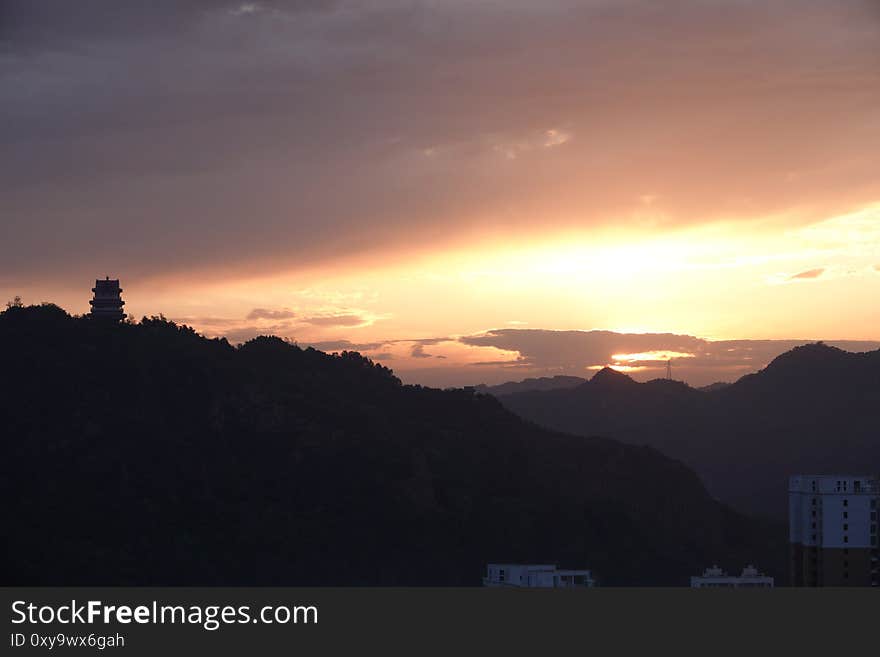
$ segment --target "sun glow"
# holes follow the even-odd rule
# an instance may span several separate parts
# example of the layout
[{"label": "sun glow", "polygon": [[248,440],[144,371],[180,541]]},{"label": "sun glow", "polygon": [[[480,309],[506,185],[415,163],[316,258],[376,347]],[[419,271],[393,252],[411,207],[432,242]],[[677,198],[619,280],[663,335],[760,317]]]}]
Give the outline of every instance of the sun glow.
[{"label": "sun glow", "polygon": [[663,362],[674,359],[687,358],[693,358],[696,354],[674,351],[647,351],[649,352],[613,354],[612,359],[616,362]]},{"label": "sun glow", "polygon": [[[459,343],[455,336],[478,334],[493,326],[564,330],[604,329],[630,333],[670,333],[723,339],[756,338],[873,339],[880,319],[874,299],[880,290],[880,207],[874,206],[798,228],[774,220],[720,223],[680,229],[563,231],[525,239],[486,234],[462,244],[405,252],[393,250],[380,261],[363,258],[307,267],[281,269],[259,275],[234,274],[194,280],[183,296],[176,280],[126,281],[127,308],[138,316],[162,312],[211,335],[225,335],[238,340],[269,331],[303,343],[347,343],[400,371],[467,367],[476,381],[492,368],[538,376],[516,350],[480,348]],[[592,361],[627,373],[659,369],[667,360],[694,360],[685,348],[654,351],[627,352],[623,347]],[[817,298],[828,311],[816,314]]]},{"label": "sun glow", "polygon": [[628,373],[644,371],[649,368],[642,366],[637,366],[623,365],[616,363],[609,363],[611,364],[599,365],[592,365],[585,368],[590,371],[596,371],[608,368],[624,373]]}]

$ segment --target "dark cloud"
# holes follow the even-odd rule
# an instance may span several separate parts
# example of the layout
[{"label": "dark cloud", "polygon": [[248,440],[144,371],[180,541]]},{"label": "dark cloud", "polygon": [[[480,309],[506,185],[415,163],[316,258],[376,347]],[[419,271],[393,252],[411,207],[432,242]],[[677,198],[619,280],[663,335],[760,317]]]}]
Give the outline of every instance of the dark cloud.
[{"label": "dark cloud", "polygon": [[416,345],[423,346],[427,346],[439,344],[445,342],[452,340],[452,338],[448,337],[436,337],[432,338],[408,339],[397,340],[397,342],[403,342],[412,343]]},{"label": "dark cloud", "polygon": [[815,279],[820,277],[826,272],[825,268],[816,268],[800,272],[789,277],[789,280],[796,280]]},{"label": "dark cloud", "polygon": [[221,6],[218,2],[198,2],[191,0],[153,0],[147,3],[132,3],[123,9],[115,0],[78,0],[74,3],[63,0],[5,0],[0,5],[0,46],[13,51],[68,50],[82,44],[92,44],[97,41],[123,39],[155,33],[175,33],[190,28],[204,11]]},{"label": "dark cloud", "polygon": [[424,345],[420,343],[412,345],[410,352],[410,357],[415,358],[430,358],[433,356],[424,351]]},{"label": "dark cloud", "polygon": [[330,11],[339,3],[329,0],[262,0],[251,2],[247,0],[155,0],[127,3],[123,6],[115,0],[4,0],[0,5],[0,46],[12,52],[73,51],[102,43],[137,39],[181,37],[195,30],[207,19],[225,14],[241,16],[279,11],[291,12]]},{"label": "dark cloud", "polygon": [[274,310],[259,308],[255,308],[248,313],[246,319],[250,320],[259,319],[288,319],[296,317],[295,313],[289,310]]},{"label": "dark cloud", "polygon": [[264,269],[417,244],[442,244],[485,230],[532,234],[536,216],[556,218],[545,230],[589,227],[606,222],[644,222],[633,214],[644,194],[656,197],[657,226],[793,211],[804,221],[872,201],[880,194],[873,150],[880,90],[877,50],[880,34],[876,4],[850,0],[768,2],[681,0],[672,12],[652,0],[519,3],[257,2],[263,10],[235,16],[236,2],[6,0],[0,4],[0,211],[7,236],[0,245],[0,279],[56,280],[90,274],[96,262],[133,280],[179,271]]},{"label": "dark cloud", "polygon": [[610,331],[556,331],[537,329],[499,329],[479,335],[461,337],[460,341],[468,345],[489,347],[518,352],[521,359],[520,365],[538,366],[543,368],[582,369],[586,366],[610,362],[612,354],[637,353],[660,350],[690,353],[700,348],[704,341],[691,336],[668,334],[623,334]]},{"label": "dark cloud", "polygon": [[511,361],[501,360],[477,361],[470,364],[473,367],[482,367],[487,368],[492,367],[506,369],[528,368],[532,366],[528,363],[520,359]]}]

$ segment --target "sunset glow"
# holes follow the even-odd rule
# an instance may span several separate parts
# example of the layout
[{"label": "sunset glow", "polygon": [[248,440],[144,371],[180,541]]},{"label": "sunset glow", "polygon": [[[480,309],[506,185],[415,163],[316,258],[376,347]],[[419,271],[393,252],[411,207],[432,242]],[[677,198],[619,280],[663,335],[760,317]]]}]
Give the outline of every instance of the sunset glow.
[{"label": "sunset glow", "polygon": [[641,372],[647,370],[648,368],[644,366],[633,366],[616,363],[612,363],[604,365],[596,365],[590,366],[585,369],[595,371],[603,369],[607,367],[623,373],[628,373]]},{"label": "sunset glow", "polygon": [[669,351],[653,351],[649,352],[626,354],[612,354],[613,361],[632,362],[642,362],[649,361],[653,362],[668,361],[674,358],[692,358],[695,354]]}]

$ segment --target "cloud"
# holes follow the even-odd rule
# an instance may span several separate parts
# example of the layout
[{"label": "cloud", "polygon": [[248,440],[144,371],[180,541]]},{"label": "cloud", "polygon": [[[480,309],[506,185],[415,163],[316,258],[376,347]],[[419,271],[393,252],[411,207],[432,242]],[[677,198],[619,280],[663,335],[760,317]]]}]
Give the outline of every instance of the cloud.
[{"label": "cloud", "polygon": [[421,346],[426,346],[439,344],[443,342],[447,342],[453,339],[449,337],[435,337],[433,338],[407,339],[399,340],[396,342],[409,342],[414,343]]},{"label": "cloud", "polygon": [[218,332],[218,336],[225,337],[230,343],[235,344],[246,342],[256,337],[266,335],[272,335],[288,339],[290,338],[285,334],[290,327],[283,324],[274,326],[242,326],[223,330]]},{"label": "cloud", "polygon": [[801,283],[813,281],[821,278],[823,280],[842,276],[863,275],[866,271],[865,266],[859,270],[837,266],[833,268],[825,267],[813,268],[792,274],[782,272],[770,275],[766,278],[766,282],[771,285],[785,285],[795,283]]},{"label": "cloud", "polygon": [[425,352],[423,344],[417,343],[412,346],[410,352],[410,357],[415,358],[431,358],[432,355]]},{"label": "cloud", "polygon": [[[518,139],[507,138],[493,144],[492,149],[508,159],[515,159],[520,155],[542,147],[550,148],[562,145],[569,141],[572,136],[569,132],[558,129],[548,129],[535,134],[528,134]],[[436,154],[436,149],[432,149],[431,155]]]},{"label": "cloud", "polygon": [[554,129],[545,130],[543,146],[550,147],[558,146],[567,143],[571,138],[571,134],[565,131]]},{"label": "cloud", "polygon": [[261,5],[257,3],[244,3],[230,10],[233,15],[238,16],[253,14],[258,12],[262,10]]},{"label": "cloud", "polygon": [[609,331],[558,331],[539,329],[518,329],[506,328],[494,330],[482,334],[460,337],[460,342],[473,346],[493,347],[504,350],[518,352],[520,356],[519,365],[570,371],[576,371],[591,365],[609,363],[613,354],[625,354],[664,351],[692,353],[705,342],[692,336],[669,334],[628,334]]},{"label": "cloud", "polygon": [[[452,246],[479,235],[502,234],[512,242],[550,233],[642,225],[640,194],[653,195],[659,228],[742,218],[782,217],[799,225],[880,199],[873,145],[880,94],[876,52],[880,29],[875,6],[859,0],[757,3],[681,0],[675,12],[661,12],[655,1],[506,3],[312,2],[231,2],[159,0],[152,2],[6,0],[0,10],[0,193],[5,232],[15,237],[0,243],[0,278],[62,282],[74,276],[90,277],[96,262],[133,280],[200,270],[226,273],[324,263],[340,257]],[[230,14],[250,5],[264,8],[242,17]],[[834,124],[835,139],[815,139]]]},{"label": "cloud", "polygon": [[259,308],[252,309],[245,318],[249,320],[262,319],[288,319],[296,317],[295,313],[289,310],[274,310]]},{"label": "cloud", "polygon": [[183,317],[173,317],[172,320],[179,324],[184,324],[192,326],[205,327],[215,327],[234,326],[241,323],[239,319],[216,317],[206,316],[208,317],[191,317],[185,316]]},{"label": "cloud", "polygon": [[824,268],[813,268],[815,269],[806,270],[790,276],[788,280],[794,281],[795,280],[806,280],[815,279],[821,277],[825,273],[826,269]]},{"label": "cloud", "polygon": [[299,322],[316,326],[327,327],[337,326],[346,327],[355,327],[373,324],[374,318],[359,314],[351,313],[343,313],[341,314],[327,314],[303,317],[298,320]]},{"label": "cloud", "polygon": [[118,0],[78,0],[74,3],[54,0],[4,0],[0,6],[0,54],[4,49],[17,53],[23,52],[31,54],[47,51],[75,51],[87,45],[104,47],[119,41],[163,39],[176,46],[176,40],[211,24],[221,23],[224,16],[250,16],[273,9],[289,17],[334,11],[339,3],[334,0],[267,0],[260,2],[245,2],[236,4],[231,0],[152,0],[120,7]]},{"label": "cloud", "polygon": [[476,361],[469,364],[472,367],[493,367],[500,368],[504,370],[508,370],[530,368],[530,364],[522,360],[516,360],[512,361],[506,360],[492,360],[488,361]]},{"label": "cloud", "polygon": [[328,341],[316,341],[303,343],[303,346],[310,346],[321,351],[330,352],[352,351],[363,352],[374,351],[381,348],[388,343],[382,342],[375,342],[357,343],[346,340],[332,340]]}]

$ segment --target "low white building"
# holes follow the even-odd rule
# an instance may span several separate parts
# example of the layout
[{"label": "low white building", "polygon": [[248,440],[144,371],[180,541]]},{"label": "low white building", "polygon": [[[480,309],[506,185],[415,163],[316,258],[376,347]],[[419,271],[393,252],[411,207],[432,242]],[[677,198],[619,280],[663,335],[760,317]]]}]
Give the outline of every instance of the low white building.
[{"label": "low white building", "polygon": [[691,576],[691,588],[774,588],[774,578],[761,573],[752,565],[745,566],[740,576],[729,575],[716,565],[705,570],[702,576]]},{"label": "low white building", "polygon": [[543,564],[488,564],[487,576],[483,578],[483,586],[494,587],[555,588],[575,588],[594,587],[595,583],[590,570],[558,570],[555,565]]}]

